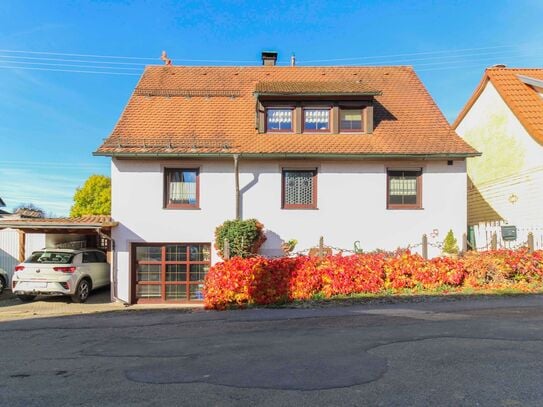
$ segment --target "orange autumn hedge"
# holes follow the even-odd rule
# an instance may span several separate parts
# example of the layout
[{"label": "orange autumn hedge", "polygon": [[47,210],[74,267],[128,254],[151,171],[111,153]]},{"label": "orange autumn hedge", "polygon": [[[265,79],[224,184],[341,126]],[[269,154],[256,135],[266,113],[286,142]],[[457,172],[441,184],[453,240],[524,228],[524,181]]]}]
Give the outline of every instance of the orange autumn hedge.
[{"label": "orange autumn hedge", "polygon": [[388,257],[384,254],[331,255],[321,258],[304,256],[272,259],[260,257],[243,259],[236,258],[217,264],[210,269],[205,281],[204,298],[206,309],[224,309],[230,307],[242,307],[252,304],[266,305],[297,300],[306,300],[316,295],[320,295],[329,298],[333,296],[366,293],[398,293],[410,289],[429,290],[439,288],[469,287],[476,289],[502,288],[506,286],[524,286],[543,283],[543,251],[537,251],[531,254],[526,249],[480,252],[471,252],[457,259],[445,257],[428,260],[407,251],[394,257]]}]

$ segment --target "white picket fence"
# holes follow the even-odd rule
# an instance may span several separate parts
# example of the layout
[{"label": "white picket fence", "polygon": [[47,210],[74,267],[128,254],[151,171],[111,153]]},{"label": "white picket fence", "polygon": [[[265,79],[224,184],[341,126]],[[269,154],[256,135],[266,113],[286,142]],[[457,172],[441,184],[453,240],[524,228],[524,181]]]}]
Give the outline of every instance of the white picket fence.
[{"label": "white picket fence", "polygon": [[517,239],[514,241],[504,241],[502,237],[502,231],[501,226],[509,226],[504,222],[486,222],[473,226],[476,248],[478,250],[490,250],[491,248],[493,234],[496,234],[497,242],[497,248],[506,248],[513,249],[528,245],[527,244],[528,238],[528,234],[532,232],[534,239],[534,249],[537,250],[543,249],[543,225],[513,225],[517,227]]},{"label": "white picket fence", "polygon": [[[17,231],[12,229],[7,229],[3,230],[0,230],[0,267],[7,272],[11,279],[14,268],[19,262],[18,258],[19,254],[19,235]],[[25,255],[29,254],[33,251],[38,250],[45,247],[45,234],[26,234],[25,245]]]}]

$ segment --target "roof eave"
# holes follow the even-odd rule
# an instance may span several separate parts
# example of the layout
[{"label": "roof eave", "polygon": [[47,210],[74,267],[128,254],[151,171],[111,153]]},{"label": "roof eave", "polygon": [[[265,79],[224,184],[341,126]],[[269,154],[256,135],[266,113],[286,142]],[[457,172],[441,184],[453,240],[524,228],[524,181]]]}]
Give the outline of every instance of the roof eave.
[{"label": "roof eave", "polygon": [[483,76],[477,87],[460,112],[455,120],[451,125],[452,130],[456,130],[459,125],[475,103],[486,86],[486,85],[490,79],[486,70]]},{"label": "roof eave", "polygon": [[98,156],[106,156],[118,158],[224,158],[238,155],[245,158],[264,159],[299,158],[351,159],[443,159],[447,158],[454,159],[480,156],[481,152],[470,152],[450,153],[446,152],[440,153],[384,153],[380,154],[372,153],[273,153],[243,153],[239,152],[219,153],[167,153],[157,152],[149,153],[117,152],[103,152],[97,151],[92,154]]},{"label": "roof eave", "polygon": [[13,220],[9,221],[0,221],[0,230],[9,228],[25,230],[23,229],[51,229],[58,230],[56,229],[77,230],[94,230],[104,228],[112,228],[118,226],[118,222],[110,222],[87,224],[81,224],[73,223],[69,224],[60,222],[59,223],[41,222],[20,222],[20,220]]}]

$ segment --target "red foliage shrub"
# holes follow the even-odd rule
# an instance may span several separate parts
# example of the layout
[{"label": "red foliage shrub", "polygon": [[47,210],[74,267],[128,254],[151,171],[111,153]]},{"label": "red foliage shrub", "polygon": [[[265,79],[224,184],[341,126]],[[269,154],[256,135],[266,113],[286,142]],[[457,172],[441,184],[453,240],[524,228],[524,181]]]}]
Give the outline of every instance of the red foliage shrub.
[{"label": "red foliage shrub", "polygon": [[460,258],[443,257],[427,260],[418,255],[405,251],[392,258],[380,253],[344,256],[340,254],[326,256],[322,258],[305,256],[273,259],[261,258],[236,258],[214,265],[207,275],[204,290],[205,308],[222,309],[232,306],[243,307],[249,304],[270,304],[296,300],[306,300],[317,294],[327,297],[364,293],[378,293],[387,290],[398,292],[407,289],[434,289],[440,287],[459,287],[488,288],[519,284],[543,283],[543,251],[537,251],[531,254],[525,249],[515,251],[509,250],[469,253]]},{"label": "red foliage shrub", "polygon": [[375,293],[381,291],[384,285],[383,264],[383,257],[380,255],[363,255],[341,256],[343,255],[328,256],[321,261],[318,268],[322,283],[320,291],[324,296],[328,298],[335,295],[346,295],[356,293]]},{"label": "red foliage shrub", "polygon": [[466,254],[462,261],[467,276],[466,281],[466,285],[473,287],[478,287],[496,285],[509,285],[520,282],[531,283],[541,282],[543,279],[543,251],[536,251],[530,254],[526,248],[516,250],[501,250],[482,252],[474,252]]}]

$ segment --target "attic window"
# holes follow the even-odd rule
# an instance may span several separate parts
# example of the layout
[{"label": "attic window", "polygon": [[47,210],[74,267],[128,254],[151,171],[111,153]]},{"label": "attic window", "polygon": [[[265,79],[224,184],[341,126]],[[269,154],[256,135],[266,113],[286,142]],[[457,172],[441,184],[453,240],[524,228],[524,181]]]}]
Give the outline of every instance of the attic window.
[{"label": "attic window", "polygon": [[330,109],[304,109],[304,131],[330,131]]},{"label": "attic window", "polygon": [[361,108],[355,109],[350,108],[348,109],[340,108],[339,117],[340,115],[340,131],[345,132],[361,132],[363,129],[363,111]]},{"label": "attic window", "polygon": [[267,131],[272,132],[292,132],[292,118],[293,114],[292,108],[270,108],[266,110],[267,122]]}]

